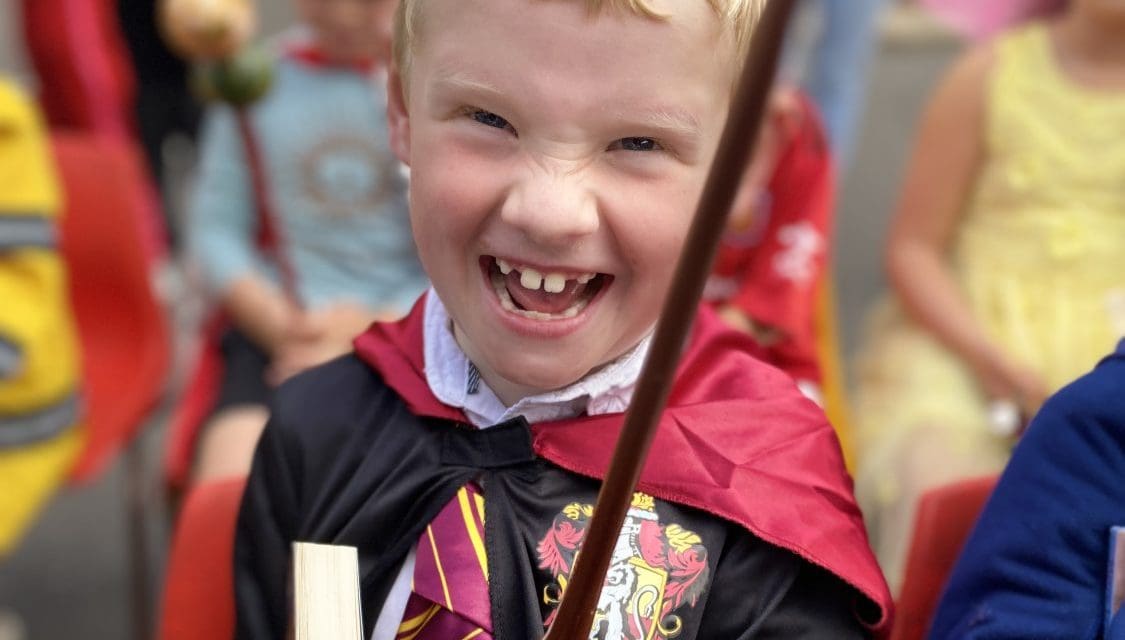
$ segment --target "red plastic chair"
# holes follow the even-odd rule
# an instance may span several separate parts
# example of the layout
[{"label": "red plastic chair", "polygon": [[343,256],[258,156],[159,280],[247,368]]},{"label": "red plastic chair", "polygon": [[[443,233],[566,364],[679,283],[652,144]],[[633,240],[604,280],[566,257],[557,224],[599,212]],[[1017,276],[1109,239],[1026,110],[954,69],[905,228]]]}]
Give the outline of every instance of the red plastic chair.
[{"label": "red plastic chair", "polygon": [[913,537],[907,558],[903,585],[897,605],[892,640],[921,640],[927,633],[943,589],[968,536],[997,481],[997,475],[966,480],[933,489],[925,493],[920,500],[915,521]]},{"label": "red plastic chair", "polygon": [[246,479],[239,478],[201,484],[192,488],[185,499],[174,534],[164,587],[160,633],[161,640],[207,640],[233,637],[235,622],[234,597],[233,552],[237,515]]},{"label": "red plastic chair", "polygon": [[122,450],[126,451],[128,528],[137,638],[147,637],[152,626],[148,603],[148,572],[144,512],[143,466],[136,436],[162,396],[170,361],[170,339],[164,313],[154,293],[139,226],[137,186],[146,179],[138,150],[126,143],[90,134],[54,133],[52,139],[57,167],[65,197],[65,210],[60,229],[60,248],[68,269],[70,295],[81,347],[85,445],[71,473],[70,482],[81,485],[96,480]]}]

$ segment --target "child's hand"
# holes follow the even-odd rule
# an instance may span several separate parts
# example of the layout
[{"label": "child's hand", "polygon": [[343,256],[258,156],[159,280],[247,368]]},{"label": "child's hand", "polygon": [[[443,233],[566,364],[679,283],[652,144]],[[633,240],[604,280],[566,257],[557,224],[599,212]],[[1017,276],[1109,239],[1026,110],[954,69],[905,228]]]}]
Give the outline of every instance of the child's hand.
[{"label": "child's hand", "polygon": [[1034,416],[1050,394],[1050,387],[1038,372],[1028,367],[1012,362],[1007,357],[995,356],[975,367],[978,380],[988,397],[995,400],[1009,399],[1017,403],[1026,419]]},{"label": "child's hand", "polygon": [[394,319],[395,315],[388,312],[376,312],[356,303],[342,302],[316,311],[304,312],[292,323],[284,339],[274,353],[270,377],[272,384],[278,384],[304,370],[318,365],[351,351],[352,341],[374,321]]},{"label": "child's hand", "polygon": [[313,312],[309,314],[311,321],[324,335],[327,341],[338,344],[346,344],[349,351],[351,342],[374,322],[395,320],[401,315],[385,310],[373,310],[359,303],[351,301],[342,301]]},{"label": "child's hand", "polygon": [[307,313],[301,313],[294,318],[280,340],[276,342],[272,354],[270,369],[267,376],[269,382],[276,386],[293,376],[331,358],[333,354],[328,352],[323,337],[324,333],[315,319]]},{"label": "child's hand", "polygon": [[785,335],[776,328],[757,322],[736,306],[727,304],[720,307],[717,311],[720,317],[731,327],[748,334],[761,346],[766,347],[772,346],[781,340]]}]

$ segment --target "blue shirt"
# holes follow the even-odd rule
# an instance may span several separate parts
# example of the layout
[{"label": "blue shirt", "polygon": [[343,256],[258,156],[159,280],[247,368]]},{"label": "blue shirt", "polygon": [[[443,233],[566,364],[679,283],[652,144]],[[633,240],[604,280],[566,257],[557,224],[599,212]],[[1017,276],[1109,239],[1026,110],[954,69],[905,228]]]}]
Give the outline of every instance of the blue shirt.
[{"label": "blue shirt", "polygon": [[[411,235],[406,198],[406,178],[389,147],[386,123],[386,103],[384,87],[371,77],[352,70],[317,66],[281,56],[276,64],[274,84],[268,96],[252,108],[252,120],[262,153],[268,187],[284,241],[283,248],[296,274],[299,297],[306,307],[315,308],[344,299],[362,303],[373,310],[405,313],[427,285]],[[201,266],[210,290],[221,295],[236,278],[253,273],[277,282],[277,266],[257,248],[255,237],[257,225],[245,155],[231,109],[220,105],[209,110],[203,135],[201,162],[187,221],[190,251]]]},{"label": "blue shirt", "polygon": [[1047,401],[1021,440],[970,537],[950,579],[933,624],[931,639],[1025,638],[1078,640],[1102,638],[1110,526],[1125,525],[1125,340],[1096,369],[1065,388]]}]

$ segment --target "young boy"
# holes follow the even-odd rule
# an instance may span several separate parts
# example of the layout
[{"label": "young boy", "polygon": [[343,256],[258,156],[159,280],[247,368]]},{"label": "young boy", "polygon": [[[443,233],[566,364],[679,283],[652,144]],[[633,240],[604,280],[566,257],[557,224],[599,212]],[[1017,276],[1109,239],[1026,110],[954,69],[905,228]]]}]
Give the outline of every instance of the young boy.
[{"label": "young boy", "polygon": [[[358,546],[366,638],[538,638],[554,616],[605,471],[690,219],[719,139],[734,81],[759,3],[749,1],[407,0],[399,9],[389,101],[392,147],[411,170],[411,213],[416,242],[434,288],[399,325],[376,325],[357,340],[355,353],[293,380],[281,393],[258,450],[242,508],[236,552],[239,638],[281,638],[287,624],[286,578],[290,543],[296,539]],[[748,357],[749,340],[706,312],[699,318],[649,462],[616,548],[591,638],[861,637],[887,628],[890,600],[865,538],[831,427],[784,375]]]}]

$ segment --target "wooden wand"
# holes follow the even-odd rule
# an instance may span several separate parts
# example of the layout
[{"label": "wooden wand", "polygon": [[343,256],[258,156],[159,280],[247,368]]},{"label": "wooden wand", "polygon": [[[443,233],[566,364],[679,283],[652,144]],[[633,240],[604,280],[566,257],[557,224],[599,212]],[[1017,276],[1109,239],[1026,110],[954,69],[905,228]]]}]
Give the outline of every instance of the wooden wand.
[{"label": "wooden wand", "polygon": [[601,590],[610,564],[613,551],[674,380],[678,363],[717,252],[717,247],[745,168],[756,143],[773,84],[780,51],[795,0],[769,0],[754,35],[717,152],[684,246],[649,351],[591,519],[556,618],[544,640],[573,640],[589,638]]}]

